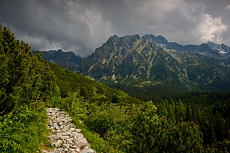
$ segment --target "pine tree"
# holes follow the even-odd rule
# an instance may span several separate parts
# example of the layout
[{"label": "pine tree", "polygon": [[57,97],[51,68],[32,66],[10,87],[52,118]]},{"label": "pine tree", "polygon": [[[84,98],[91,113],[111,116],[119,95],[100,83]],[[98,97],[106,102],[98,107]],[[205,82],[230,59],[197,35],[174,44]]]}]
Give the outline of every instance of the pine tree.
[{"label": "pine tree", "polygon": [[186,110],[186,120],[191,122],[193,118],[190,105],[187,105]]},{"label": "pine tree", "polygon": [[178,117],[181,118],[185,119],[186,113],[186,109],[184,105],[181,100],[180,100],[178,104],[178,108],[177,106],[178,110],[177,108],[178,112]]},{"label": "pine tree", "polygon": [[41,56],[34,56],[31,51],[29,45],[19,41],[15,39],[14,35],[6,27],[2,29],[1,25],[0,28],[0,73],[0,98],[1,96],[0,103],[0,113],[3,114],[12,111],[19,106],[25,104],[29,104],[36,101],[43,101],[49,97],[50,92],[54,87],[55,79],[53,74],[50,70],[48,65],[42,60]]}]

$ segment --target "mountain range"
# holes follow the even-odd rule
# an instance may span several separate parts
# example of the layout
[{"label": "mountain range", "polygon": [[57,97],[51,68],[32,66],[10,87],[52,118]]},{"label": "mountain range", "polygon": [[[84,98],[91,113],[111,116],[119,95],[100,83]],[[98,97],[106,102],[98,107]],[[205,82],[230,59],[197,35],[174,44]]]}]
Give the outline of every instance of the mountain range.
[{"label": "mountain range", "polygon": [[200,45],[188,45],[184,46],[174,42],[168,42],[167,39],[162,36],[155,36],[151,34],[141,37],[138,35],[130,35],[122,37],[119,37],[115,35],[111,37],[100,47],[96,48],[95,52],[86,58],[82,58],[76,55],[72,52],[54,51],[42,52],[43,58],[46,60],[51,61],[59,65],[81,74],[88,76],[106,85],[113,86],[121,85],[137,87],[158,86],[170,85],[170,87],[178,91],[204,90],[207,91],[226,91],[230,90],[230,83],[228,83],[230,78],[230,48],[224,44],[216,44],[212,42],[204,43]]}]

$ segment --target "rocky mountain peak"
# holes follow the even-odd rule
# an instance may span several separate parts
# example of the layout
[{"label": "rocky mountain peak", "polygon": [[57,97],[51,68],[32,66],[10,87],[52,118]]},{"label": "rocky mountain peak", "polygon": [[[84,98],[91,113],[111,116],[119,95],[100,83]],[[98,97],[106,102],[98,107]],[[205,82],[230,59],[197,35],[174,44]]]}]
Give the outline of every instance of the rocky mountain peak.
[{"label": "rocky mountain peak", "polygon": [[144,35],[143,38],[148,40],[152,43],[153,43],[158,46],[165,47],[169,46],[168,45],[168,42],[166,38],[160,35],[156,36],[155,36],[152,34],[146,34],[148,35]]},{"label": "rocky mountain peak", "polygon": [[[107,85],[117,83],[128,85],[142,86],[160,84],[176,83],[181,85],[186,90],[191,90],[199,87],[197,86],[201,86],[204,88],[212,88],[213,85],[221,87],[222,80],[230,76],[230,60],[229,47],[223,44],[219,45],[211,42],[207,43],[203,43],[200,45],[188,45],[184,46],[174,42],[168,42],[167,39],[162,36],[155,36],[151,34],[141,37],[138,35],[131,35],[120,37],[114,35],[109,38],[107,42],[95,50],[95,52],[83,60],[77,67],[77,72],[90,77]],[[69,65],[70,58],[63,58],[64,61],[68,67]],[[225,54],[221,54],[220,49],[222,49]],[[228,76],[226,77],[220,77],[222,76]]]},{"label": "rocky mountain peak", "polygon": [[226,45],[222,43],[223,44],[217,44],[213,42],[208,41],[210,42],[206,43],[211,49],[215,51],[221,55],[225,55],[225,54],[229,53],[229,47]]},{"label": "rocky mountain peak", "polygon": [[116,44],[119,40],[119,37],[116,35],[111,36],[107,41],[106,44],[112,45]]},{"label": "rocky mountain peak", "polygon": [[[108,41],[100,47],[96,49],[96,51],[82,62],[79,67],[79,72],[84,75],[87,75],[96,80],[108,85],[110,84],[117,83],[129,85],[142,86],[176,82],[183,85],[183,89],[191,90],[199,85],[206,84],[206,85],[216,81],[217,75],[226,75],[224,69],[230,65],[229,61],[225,59],[222,60],[222,56],[218,52],[214,51],[211,42],[209,45],[205,43],[198,45],[188,45],[184,46],[174,42],[168,42],[167,39],[162,36],[155,36],[151,34],[141,37],[138,35],[130,35],[122,37],[114,36],[110,37]],[[220,70],[220,66],[225,67]],[[226,48],[223,44],[222,46]]]}]

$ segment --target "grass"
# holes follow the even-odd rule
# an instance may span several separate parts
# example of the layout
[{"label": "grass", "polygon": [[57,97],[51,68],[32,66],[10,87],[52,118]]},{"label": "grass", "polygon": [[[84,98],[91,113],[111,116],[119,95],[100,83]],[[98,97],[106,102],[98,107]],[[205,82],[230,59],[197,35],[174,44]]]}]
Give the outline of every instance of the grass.
[{"label": "grass", "polygon": [[101,153],[107,152],[112,153],[118,153],[121,151],[117,150],[110,145],[104,140],[96,133],[89,131],[85,125],[80,121],[78,117],[72,114],[71,117],[73,121],[77,128],[81,129],[82,132],[85,138],[90,142],[91,146],[91,148],[95,150],[96,152]]},{"label": "grass", "polygon": [[44,106],[39,105],[42,107],[29,108],[28,106],[21,106],[17,114],[9,114],[3,118],[0,118],[0,152],[9,153],[30,153],[39,152],[41,148],[45,148],[45,146],[49,146],[48,135],[48,130],[46,126],[47,121],[47,117]]},{"label": "grass", "polygon": [[95,150],[96,152],[101,153],[109,152],[110,153],[118,153],[121,151],[117,150],[106,141],[102,138],[101,139],[100,135],[94,132],[90,131],[87,127],[83,122],[87,116],[88,109],[87,108],[90,104],[89,105],[89,101],[84,101],[86,100],[81,97],[79,97],[79,93],[76,92],[68,95],[70,96],[66,98],[62,98],[58,106],[57,104],[56,106],[65,111],[70,115],[74,123],[79,130],[80,128],[84,136],[89,142],[91,144],[91,148]]}]

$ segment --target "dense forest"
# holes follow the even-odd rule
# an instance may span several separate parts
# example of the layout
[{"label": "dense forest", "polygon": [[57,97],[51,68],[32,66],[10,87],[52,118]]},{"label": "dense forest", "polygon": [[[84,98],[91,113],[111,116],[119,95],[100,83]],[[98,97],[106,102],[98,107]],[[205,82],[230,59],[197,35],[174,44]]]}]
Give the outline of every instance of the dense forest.
[{"label": "dense forest", "polygon": [[[0,27],[0,135],[0,152],[22,152],[34,152],[38,151],[42,148],[51,147],[47,138],[48,132],[46,127],[47,117],[45,113],[45,107],[58,107],[63,109],[69,113],[75,123],[81,130],[97,152],[103,152],[120,153],[118,152],[137,153],[170,152],[230,152],[230,92],[217,92],[208,93],[199,91],[186,93],[180,92],[176,93],[169,87],[161,89],[169,93],[148,91],[146,95],[142,97],[137,94],[133,94],[135,89],[130,89],[129,95],[122,91],[113,89],[91,80],[87,77],[82,76],[51,63],[43,61],[39,51],[35,57],[31,51],[29,45],[16,39],[9,29]],[[128,96],[132,94],[135,98]]]},{"label": "dense forest", "polygon": [[180,83],[175,82],[172,84],[157,84],[153,86],[142,86],[144,87],[133,86],[121,84],[116,84],[110,85],[110,87],[119,90],[121,90],[127,93],[131,96],[141,100],[143,101],[147,101],[151,100],[155,102],[159,102],[163,99],[169,99],[173,98],[175,100],[183,100],[183,103],[188,102],[193,102],[197,103],[201,102],[201,103],[210,101],[209,102],[209,103],[214,102],[214,103],[218,100],[219,100],[224,102],[229,100],[229,92],[224,90],[225,91],[215,91],[217,92],[211,91],[207,91],[199,89],[192,91],[194,90],[189,91],[180,86]]}]

